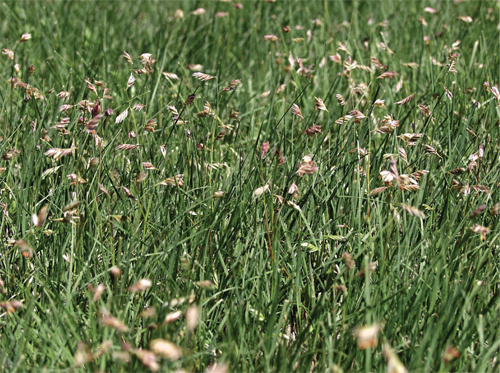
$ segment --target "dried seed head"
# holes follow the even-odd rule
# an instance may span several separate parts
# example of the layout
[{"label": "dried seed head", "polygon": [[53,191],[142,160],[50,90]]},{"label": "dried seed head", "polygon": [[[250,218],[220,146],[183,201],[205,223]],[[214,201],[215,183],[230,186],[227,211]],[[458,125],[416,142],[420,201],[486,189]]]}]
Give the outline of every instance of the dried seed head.
[{"label": "dried seed head", "polygon": [[263,41],[268,41],[275,42],[279,41],[279,39],[276,35],[272,34],[268,34],[263,37]]},{"label": "dried seed head", "polygon": [[199,308],[196,306],[190,306],[186,311],[185,315],[186,321],[186,323],[188,331],[193,332],[196,328],[198,324],[199,318]]},{"label": "dried seed head", "polygon": [[174,361],[179,360],[182,356],[182,350],[177,346],[171,342],[163,339],[157,338],[159,339],[153,339],[150,343],[150,347],[153,352],[167,359]]},{"label": "dried seed head", "polygon": [[205,9],[201,8],[199,8],[197,9],[190,14],[197,15],[202,15],[206,13]]},{"label": "dried seed head", "polygon": [[145,366],[153,372],[157,372],[160,368],[159,363],[158,365],[156,354],[148,350],[135,350],[134,352],[136,356],[140,359],[144,366]]},{"label": "dried seed head", "polygon": [[122,322],[118,319],[110,315],[108,311],[102,309],[101,314],[100,324],[104,326],[110,327],[124,333],[129,331],[129,328]]},{"label": "dried seed head", "polygon": [[180,311],[176,311],[168,314],[167,315],[164,322],[165,325],[169,324],[177,320],[182,316],[182,312]]},{"label": "dried seed head", "polygon": [[377,336],[380,330],[380,324],[374,324],[372,325],[358,328],[353,332],[357,339],[358,348],[362,350],[375,347],[378,343]]},{"label": "dried seed head", "polygon": [[305,156],[300,164],[296,173],[299,177],[303,177],[306,174],[310,175],[318,171],[318,167],[316,167],[314,162],[310,156]]},{"label": "dried seed head", "polygon": [[132,75],[134,74],[130,74],[130,76],[127,83],[127,89],[131,87],[135,82],[136,78]]},{"label": "dried seed head", "polygon": [[177,9],[174,14],[174,18],[177,19],[183,19],[184,17],[184,13],[181,9]]},{"label": "dried seed head", "polygon": [[110,272],[113,277],[120,277],[121,275],[121,271],[119,267],[115,266],[114,266],[110,268]]},{"label": "dried seed head", "polygon": [[93,360],[93,355],[88,346],[83,342],[79,342],[77,346],[77,349],[75,353],[73,363],[74,367],[80,367]]},{"label": "dried seed head", "polygon": [[409,96],[408,96],[401,100],[395,103],[395,105],[403,105],[411,101],[414,97],[415,93],[414,93]]},{"label": "dried seed head", "polygon": [[124,57],[127,61],[128,62],[131,64],[133,64],[132,58],[131,57],[128,53],[124,51],[123,54]]},{"label": "dried seed head", "polygon": [[261,159],[263,159],[267,153],[269,149],[270,145],[269,146],[269,142],[264,142],[261,147]]},{"label": "dried seed head", "polygon": [[141,279],[136,283],[129,287],[129,291],[134,292],[142,292],[146,290],[150,287],[152,286],[152,281],[148,279]]},{"label": "dried seed head", "polygon": [[48,208],[48,205],[44,205],[39,211],[37,215],[33,214],[32,218],[32,222],[34,226],[38,228],[42,227],[45,220],[46,220]]},{"label": "dried seed head", "polygon": [[254,191],[252,195],[254,199],[259,197],[264,193],[269,190],[269,185],[266,184],[265,186],[258,188]]},{"label": "dried seed head", "polygon": [[179,77],[174,73],[164,72],[162,73],[165,77],[166,78],[170,80],[179,80]]},{"label": "dried seed head", "polygon": [[228,373],[229,371],[229,367],[225,364],[220,364],[216,363],[206,368],[205,373]]},{"label": "dried seed head", "polygon": [[236,79],[230,82],[230,83],[222,92],[230,91],[235,90],[240,84],[241,86],[241,81],[242,80]]},{"label": "dried seed head", "polygon": [[355,267],[355,263],[350,254],[346,252],[345,251],[342,255],[342,257],[345,263],[347,269],[350,270],[354,268]]},{"label": "dried seed head", "polygon": [[196,98],[196,94],[192,93],[194,94],[189,95],[184,104],[187,106],[191,104],[194,100]]},{"label": "dried seed head", "polygon": [[322,99],[315,97],[316,103],[316,110],[328,111]]},{"label": "dried seed head", "polygon": [[201,81],[207,81],[215,78],[215,76],[213,76],[200,72],[196,72],[192,74],[193,77]]},{"label": "dried seed head", "polygon": [[116,123],[120,123],[122,122],[127,118],[128,114],[128,107],[126,110],[116,117],[115,122]]},{"label": "dried seed head", "polygon": [[156,311],[155,307],[146,307],[141,313],[141,317],[146,318],[151,318],[155,316],[156,315]]},{"label": "dried seed head", "polygon": [[423,219],[425,218],[425,214],[420,210],[412,206],[407,205],[405,204],[401,204],[401,209],[411,215],[418,217],[421,219]]},{"label": "dried seed head", "polygon": [[304,132],[306,135],[311,136],[316,135],[314,134],[322,133],[322,129],[320,125],[312,125],[311,127],[307,128]]},{"label": "dried seed head", "polygon": [[448,364],[459,357],[460,355],[460,353],[457,348],[456,348],[452,346],[447,346],[445,349],[445,350],[442,357],[445,364]]},{"label": "dried seed head", "polygon": [[33,251],[32,247],[23,240],[17,240],[14,245],[18,247],[20,251],[22,256],[26,258],[31,258],[33,255]]},{"label": "dried seed head", "polygon": [[22,35],[20,41],[21,42],[25,42],[31,39],[32,35],[28,33],[26,33]]},{"label": "dried seed head", "polygon": [[400,75],[399,74],[393,71],[383,72],[379,77],[378,75],[377,79],[384,79],[388,78],[392,79],[396,76]]},{"label": "dried seed head", "polygon": [[95,289],[93,295],[93,301],[96,302],[98,301],[103,293],[107,288],[101,283],[99,283],[97,287]]},{"label": "dried seed head", "polygon": [[305,119],[304,118],[298,105],[294,103],[292,106],[292,114],[293,114],[301,118],[301,119]]},{"label": "dried seed head", "polygon": [[383,353],[386,358],[387,364],[387,372],[390,373],[407,373],[407,371],[403,364],[401,362],[396,353],[392,350],[391,346],[387,343],[384,343],[383,348],[382,346]]}]

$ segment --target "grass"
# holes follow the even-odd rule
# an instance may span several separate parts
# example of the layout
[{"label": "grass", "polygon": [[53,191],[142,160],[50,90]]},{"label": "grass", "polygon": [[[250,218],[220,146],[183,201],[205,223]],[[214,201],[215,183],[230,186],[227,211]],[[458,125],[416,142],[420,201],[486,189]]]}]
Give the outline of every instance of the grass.
[{"label": "grass", "polygon": [[[498,2],[301,1],[245,1],[239,10],[232,1],[52,2],[9,2],[1,4],[0,109],[0,242],[0,371],[206,371],[406,371],[498,371],[500,346],[499,319],[500,192]],[[202,72],[215,78],[200,82],[187,65],[200,63]],[[242,82],[235,90],[223,91],[234,79]],[[379,78],[385,72],[397,72],[392,78]],[[435,14],[423,10],[428,5],[438,10]],[[304,119],[294,114],[296,103]],[[131,74],[137,80],[127,88]],[[26,32],[32,39],[20,42]],[[130,53],[132,65],[122,54]]]}]

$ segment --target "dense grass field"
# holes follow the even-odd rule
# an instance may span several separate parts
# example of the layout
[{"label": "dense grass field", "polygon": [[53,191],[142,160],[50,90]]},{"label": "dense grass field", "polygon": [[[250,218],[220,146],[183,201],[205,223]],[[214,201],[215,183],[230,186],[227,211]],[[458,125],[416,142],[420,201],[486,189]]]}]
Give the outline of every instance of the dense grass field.
[{"label": "dense grass field", "polygon": [[496,1],[182,1],[61,1],[3,2],[0,12],[0,372],[136,372],[140,371],[281,372],[383,372],[498,372],[500,343],[500,134],[499,51],[500,3]]}]

